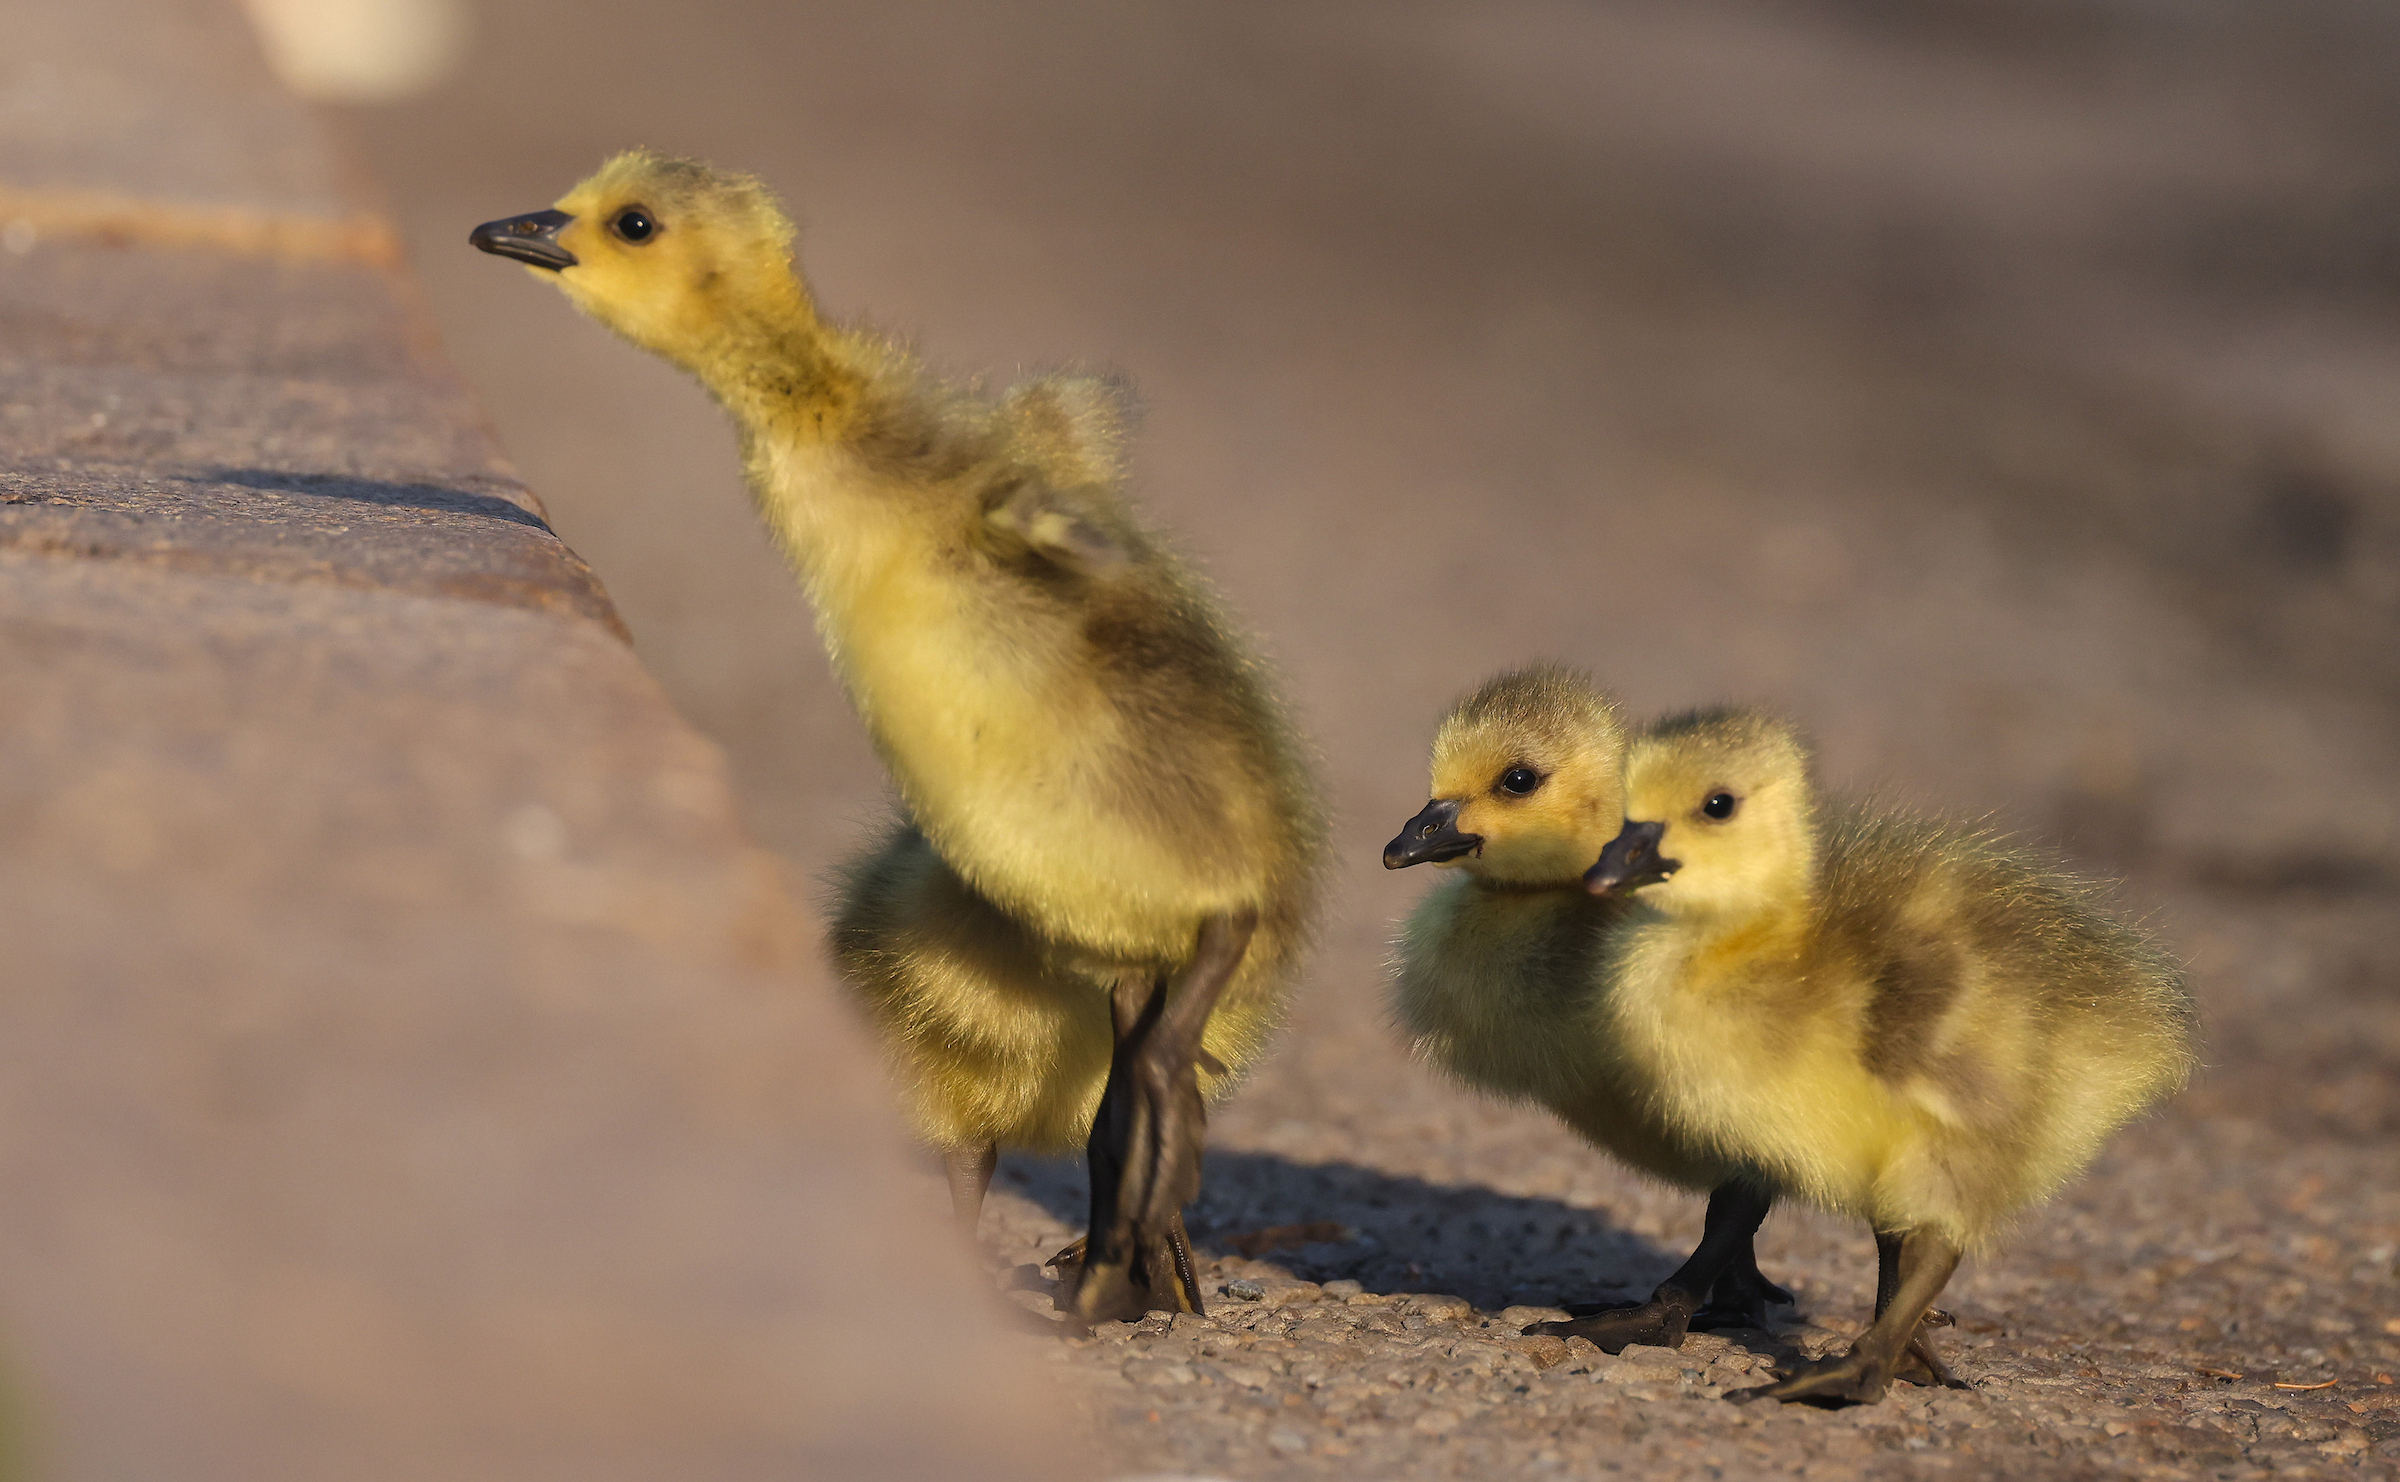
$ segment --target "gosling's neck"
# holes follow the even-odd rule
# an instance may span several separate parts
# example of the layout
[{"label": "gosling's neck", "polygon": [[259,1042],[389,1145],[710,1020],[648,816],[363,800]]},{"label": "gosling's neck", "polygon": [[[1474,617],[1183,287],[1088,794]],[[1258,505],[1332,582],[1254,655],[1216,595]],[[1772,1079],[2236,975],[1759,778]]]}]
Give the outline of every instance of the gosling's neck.
[{"label": "gosling's neck", "polygon": [[1468,877],[1471,887],[1496,899],[1522,899],[1526,900],[1555,899],[1587,895],[1580,878],[1561,880],[1507,878],[1471,872]]},{"label": "gosling's neck", "polygon": [[1809,913],[1806,892],[1778,892],[1733,903],[1685,902],[1653,902],[1692,957],[1721,962],[1733,959],[1786,957],[1798,952],[1807,935]]},{"label": "gosling's neck", "polygon": [[704,332],[679,349],[677,355],[736,421],[747,444],[766,442],[787,446],[822,446],[854,439],[861,430],[868,377],[848,339],[825,326],[807,289],[796,274],[784,268],[768,274],[729,299]]}]

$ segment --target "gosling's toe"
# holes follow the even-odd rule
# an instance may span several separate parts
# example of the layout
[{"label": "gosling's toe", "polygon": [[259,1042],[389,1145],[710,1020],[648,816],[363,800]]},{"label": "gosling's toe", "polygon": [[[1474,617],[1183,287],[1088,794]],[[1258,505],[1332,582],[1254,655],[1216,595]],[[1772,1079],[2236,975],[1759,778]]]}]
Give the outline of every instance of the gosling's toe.
[{"label": "gosling's toe", "polygon": [[1685,1339],[1692,1309],[1687,1305],[1654,1298],[1650,1301],[1567,1320],[1537,1323],[1524,1328],[1524,1334],[1584,1338],[1612,1355],[1633,1344],[1680,1349]]},{"label": "gosling's toe", "polygon": [[1802,1365],[1773,1385],[1737,1392],[1727,1397],[1742,1401],[1763,1400],[1806,1402],[1828,1407],[1875,1403],[1884,1397],[1892,1377],[1891,1366],[1868,1356],[1855,1352]]}]

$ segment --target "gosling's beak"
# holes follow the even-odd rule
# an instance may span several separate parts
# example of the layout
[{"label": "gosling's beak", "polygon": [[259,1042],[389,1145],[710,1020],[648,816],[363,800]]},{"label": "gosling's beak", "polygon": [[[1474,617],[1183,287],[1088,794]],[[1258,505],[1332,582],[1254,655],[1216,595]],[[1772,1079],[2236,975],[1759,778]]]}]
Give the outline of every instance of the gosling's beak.
[{"label": "gosling's beak", "polygon": [[516,217],[486,222],[474,228],[470,235],[471,245],[485,252],[516,259],[554,272],[577,264],[578,258],[556,242],[557,233],[576,218],[553,208]]},{"label": "gosling's beak", "polygon": [[1604,847],[1595,865],[1583,876],[1586,889],[1594,895],[1625,894],[1649,884],[1659,883],[1681,868],[1681,861],[1662,858],[1657,850],[1666,828],[1664,822],[1626,822],[1620,833]]},{"label": "gosling's beak", "polygon": [[1464,799],[1431,800],[1382,851],[1384,867],[1394,870],[1425,862],[1441,862],[1479,851],[1484,841],[1481,835],[1460,832],[1455,825]]}]

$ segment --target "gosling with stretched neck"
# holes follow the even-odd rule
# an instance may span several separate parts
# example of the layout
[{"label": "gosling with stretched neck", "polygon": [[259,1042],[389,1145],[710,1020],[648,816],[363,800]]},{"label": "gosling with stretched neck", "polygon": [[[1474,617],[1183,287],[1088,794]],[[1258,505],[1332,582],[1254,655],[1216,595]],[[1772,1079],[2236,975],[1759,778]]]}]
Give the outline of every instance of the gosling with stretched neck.
[{"label": "gosling with stretched neck", "polygon": [[[1615,932],[1609,1009],[1632,1076],[1668,1125],[1762,1180],[1762,1187],[1868,1223],[1879,1251],[1875,1322],[1846,1353],[1802,1366],[1757,1396],[1835,1404],[1876,1401],[1894,1378],[1950,1383],[1921,1331],[1932,1304],[1964,1254],[1987,1247],[2007,1220],[2081,1172],[2113,1131],[2186,1083],[2195,1018],[2178,969],[2148,937],[2105,910],[2094,887],[1986,834],[1904,815],[1823,803],[1812,782],[1806,749],[1791,726],[1750,712],[1721,709],[1678,717],[1647,729],[1628,748],[1626,824],[1587,876],[1591,890],[1638,903]],[[1712,1202],[1709,1229],[1692,1265],[1695,1288],[1733,1243]],[[1620,1314],[1542,1328],[1572,1334],[1639,1317]],[[1652,1306],[1673,1308],[1690,1294],[1662,1289]]]},{"label": "gosling with stretched neck", "polygon": [[477,227],[474,245],[524,262],[600,323],[695,375],[733,418],[755,501],[809,596],[836,669],[898,786],[905,817],[843,873],[833,942],[838,962],[886,1037],[920,1129],[946,1156],[956,1208],[971,1227],[1000,1146],[1089,1151],[1093,1212],[1068,1310],[1087,1321],[1202,1307],[1180,1211],[1197,1191],[1205,1100],[1227,1089],[1278,1024],[1314,912],[1324,831],[1311,767],[1253,655],[1209,591],[1139,520],[1124,497],[1122,393],[1091,377],[1039,379],[995,400],[939,382],[890,340],[825,323],[792,260],[790,220],[757,180],[639,151],[616,157],[548,210]]},{"label": "gosling with stretched neck", "polygon": [[[1536,665],[1498,675],[1458,703],[1442,721],[1433,750],[1431,800],[1383,851],[1388,870],[1428,863],[1456,872],[1427,892],[1405,921],[1393,965],[1393,1010],[1421,1059],[1485,1093],[1545,1106],[1592,1143],[1645,1174],[1711,1195],[1711,1221],[1731,1229],[1723,1260],[1702,1278],[1688,1270],[1676,1276],[1695,1300],[1596,1331],[1612,1353],[1635,1341],[1677,1346],[1686,1328],[1764,1327],[1769,1304],[1793,1300],[1756,1268],[1751,1235],[1771,1193],[1737,1163],[1660,1118],[1631,1075],[1608,1008],[1610,932],[1632,909],[1619,898],[1593,896],[1583,885],[1589,863],[1622,826],[1624,731],[1614,704],[1583,673],[1562,665]],[[1637,1303],[1570,1304],[1586,1316],[1632,1309]]]}]

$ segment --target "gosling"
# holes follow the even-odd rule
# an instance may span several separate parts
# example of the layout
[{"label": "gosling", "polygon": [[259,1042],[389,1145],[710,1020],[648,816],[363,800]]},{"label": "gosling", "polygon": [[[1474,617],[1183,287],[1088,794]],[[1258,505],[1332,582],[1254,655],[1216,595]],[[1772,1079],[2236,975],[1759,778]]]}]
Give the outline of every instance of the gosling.
[{"label": "gosling", "polygon": [[694,374],[735,421],[752,495],[809,596],[834,665],[899,788],[903,817],[840,875],[834,956],[886,1037],[919,1128],[944,1153],[956,1210],[971,1229],[1002,1145],[1057,1152],[1084,1143],[1091,1171],[1090,1226],[1062,1306],[1084,1322],[1203,1307],[1180,1211],[1197,1192],[1205,1107],[1253,1061],[1280,1020],[1314,911],[1324,833],[1313,770],[1254,657],[1207,588],[1136,517],[1123,494],[1124,398],[1097,378],[1039,379],[995,400],[938,382],[890,340],[825,323],[792,260],[792,224],[755,179],[636,150],[614,158],[549,209],[476,227],[472,245],[525,263],[608,329]]},{"label": "gosling", "polygon": [[1845,1354],[1806,1364],[1750,1396],[1829,1403],[1874,1402],[1894,1378],[1951,1383],[1920,1329],[1963,1254],[1987,1248],[2002,1225],[2086,1167],[2112,1131],[2183,1086],[2193,1062],[2194,1011],[2176,966],[2146,936],[2105,911],[2094,888],[1988,835],[1927,820],[1819,802],[1803,744],[1789,725],[1735,709],[1679,716],[1646,730],[1628,748],[1627,822],[1586,876],[1593,893],[1637,904],[1615,931],[1607,1007],[1641,1096],[1679,1133],[1742,1171],[1754,1200],[1723,1212],[1714,1201],[1698,1252],[1642,1309],[1537,1328],[1604,1339],[1647,1321],[1670,1327],[1779,1193],[1868,1222],[1879,1254],[1875,1321]]},{"label": "gosling", "polygon": [[[1431,800],[1383,850],[1387,870],[1427,863],[1456,872],[1426,892],[1403,926],[1393,966],[1393,1014],[1422,1060],[1489,1095],[1542,1105],[1591,1142],[1642,1173],[1712,1196],[1712,1212],[1762,1197],[1737,1164],[1657,1115],[1630,1072],[1606,1005],[1611,932],[1634,908],[1617,896],[1594,896],[1583,885],[1589,863],[1621,828],[1625,737],[1616,707],[1583,673],[1561,665],[1536,665],[1498,675],[1458,703],[1441,722],[1433,750]],[[1748,1225],[1733,1222],[1741,1233],[1707,1281],[1678,1273],[1706,1305],[1682,1311],[1671,1336],[1657,1325],[1620,1324],[1610,1332],[1611,1352],[1630,1342],[1680,1343],[1684,1328],[1765,1327],[1768,1304],[1794,1300],[1757,1270]],[[1630,1305],[1594,1302],[1568,1306],[1587,1315]]]}]

